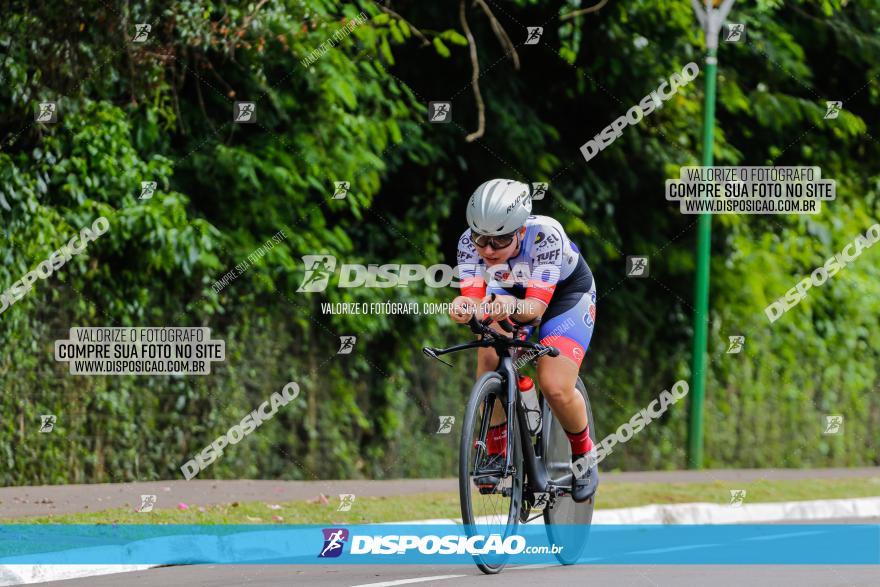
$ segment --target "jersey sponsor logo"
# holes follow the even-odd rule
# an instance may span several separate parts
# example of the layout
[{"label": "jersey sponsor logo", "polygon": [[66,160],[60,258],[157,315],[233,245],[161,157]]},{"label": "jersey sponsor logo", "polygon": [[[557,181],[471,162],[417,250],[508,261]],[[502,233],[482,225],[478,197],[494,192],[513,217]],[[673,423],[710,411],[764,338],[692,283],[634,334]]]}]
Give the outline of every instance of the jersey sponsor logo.
[{"label": "jersey sponsor logo", "polygon": [[594,328],[596,313],[596,306],[594,303],[590,303],[588,311],[584,316],[584,321],[588,328]]},{"label": "jersey sponsor logo", "polygon": [[578,346],[576,346],[572,348],[572,354],[575,359],[578,360],[582,359],[583,355],[583,350]]},{"label": "jersey sponsor logo", "polygon": [[542,232],[538,232],[535,238],[534,243],[537,244],[543,241],[546,235]]},{"label": "jersey sponsor logo", "polygon": [[561,252],[559,249],[555,249],[543,253],[539,253],[537,257],[537,264],[555,263],[559,259]]},{"label": "jersey sponsor logo", "polygon": [[538,249],[543,249],[549,244],[553,244],[558,242],[561,240],[553,234],[550,234],[538,244]]},{"label": "jersey sponsor logo", "polygon": [[542,281],[531,281],[528,283],[528,287],[542,290],[551,292],[555,289],[555,285],[553,284]]}]

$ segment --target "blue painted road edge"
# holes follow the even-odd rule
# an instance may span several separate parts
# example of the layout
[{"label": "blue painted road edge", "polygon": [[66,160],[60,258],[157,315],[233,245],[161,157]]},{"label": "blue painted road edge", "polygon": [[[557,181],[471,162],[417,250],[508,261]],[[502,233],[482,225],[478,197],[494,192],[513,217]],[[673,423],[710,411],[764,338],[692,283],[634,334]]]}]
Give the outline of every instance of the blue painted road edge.
[{"label": "blue painted road edge", "polygon": [[880,524],[755,525],[672,525],[518,526],[513,535],[501,526],[405,525],[48,525],[0,524],[0,564],[116,564],[135,565],[210,564],[470,564],[477,557],[488,563],[533,564],[558,562],[554,551],[576,552],[585,543],[578,564],[880,564]]}]

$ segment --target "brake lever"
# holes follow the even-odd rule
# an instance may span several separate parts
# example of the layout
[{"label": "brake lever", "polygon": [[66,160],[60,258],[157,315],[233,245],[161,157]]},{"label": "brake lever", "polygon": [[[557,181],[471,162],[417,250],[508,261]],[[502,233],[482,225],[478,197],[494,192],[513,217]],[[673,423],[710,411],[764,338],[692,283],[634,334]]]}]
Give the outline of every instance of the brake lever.
[{"label": "brake lever", "polygon": [[449,363],[442,359],[437,355],[436,350],[430,347],[423,347],[423,353],[427,356],[432,358],[448,366],[453,367],[453,365]]}]

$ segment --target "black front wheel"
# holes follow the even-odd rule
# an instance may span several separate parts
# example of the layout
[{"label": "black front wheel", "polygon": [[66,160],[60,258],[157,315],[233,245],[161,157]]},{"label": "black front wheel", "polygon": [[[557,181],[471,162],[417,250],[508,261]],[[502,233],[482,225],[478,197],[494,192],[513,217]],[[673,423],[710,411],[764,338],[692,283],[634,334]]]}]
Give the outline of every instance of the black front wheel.
[{"label": "black front wheel", "polygon": [[[469,536],[501,533],[504,539],[516,532],[522,502],[523,480],[522,455],[515,417],[513,435],[507,440],[507,450],[512,450],[514,470],[506,475],[502,475],[502,460],[487,453],[487,435],[492,415],[498,411],[497,399],[504,407],[506,392],[501,377],[497,372],[490,372],[481,377],[474,386],[465,412],[461,438],[459,468],[460,503],[463,523]],[[508,558],[498,555],[473,555],[479,569],[488,574],[498,573],[506,564]]]}]

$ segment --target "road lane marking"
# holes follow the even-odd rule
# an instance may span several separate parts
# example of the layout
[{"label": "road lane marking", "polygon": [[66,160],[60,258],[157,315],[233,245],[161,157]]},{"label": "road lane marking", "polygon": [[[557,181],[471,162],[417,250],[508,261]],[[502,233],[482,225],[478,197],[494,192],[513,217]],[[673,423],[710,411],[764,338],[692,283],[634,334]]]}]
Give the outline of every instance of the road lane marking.
[{"label": "road lane marking", "polygon": [[429,581],[436,581],[455,578],[465,577],[467,575],[445,575],[441,576],[437,576],[414,578],[383,582],[357,585],[351,587],[391,587],[401,585],[417,583]]}]

